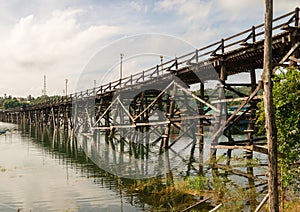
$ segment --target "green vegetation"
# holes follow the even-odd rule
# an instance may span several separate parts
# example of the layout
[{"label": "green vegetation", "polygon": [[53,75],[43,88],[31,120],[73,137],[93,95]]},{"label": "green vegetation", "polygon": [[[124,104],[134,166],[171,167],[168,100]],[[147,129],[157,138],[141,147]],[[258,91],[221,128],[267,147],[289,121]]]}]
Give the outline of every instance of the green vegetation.
[{"label": "green vegetation", "polygon": [[3,101],[3,105],[4,109],[7,109],[20,107],[28,105],[28,103],[27,102],[23,102],[15,98],[13,99],[6,99]]},{"label": "green vegetation", "polygon": [[26,107],[32,105],[43,103],[46,101],[58,99],[63,98],[60,96],[42,96],[35,98],[30,95],[27,98],[7,96],[4,93],[4,97],[0,97],[0,109],[10,109],[22,107]]},{"label": "green vegetation", "polygon": [[[273,94],[277,132],[278,151],[280,155],[279,160],[279,169],[283,190],[284,206],[286,211],[299,211],[299,205],[300,201],[299,197],[300,167],[300,115],[299,111],[300,105],[300,70],[299,69],[280,69],[275,75],[273,79]],[[265,134],[265,124],[263,102],[259,106],[260,108],[258,114],[258,119],[257,123],[261,126],[259,130],[261,134]]]},{"label": "green vegetation", "polygon": [[[299,178],[300,168],[299,170],[300,156],[300,115],[299,111],[300,103],[300,69],[285,69],[279,71],[275,76],[273,80],[274,85],[273,90],[273,96],[274,100],[276,124],[277,128],[278,148],[278,152],[284,156],[279,158],[279,164],[282,171],[282,178],[283,186],[287,187],[293,183],[300,180]],[[257,123],[261,125],[260,129],[260,133],[265,133],[264,120],[264,115],[263,104],[261,104],[260,109],[258,115],[258,121]]]},{"label": "green vegetation", "polygon": [[[159,178],[155,178],[151,179],[143,180],[138,180],[126,190],[130,194],[138,195],[141,202],[147,203],[151,207],[151,211],[181,211],[197,202],[196,196],[185,191],[179,188],[175,185],[173,183],[167,182]],[[211,209],[212,207],[206,204],[201,205],[201,209],[207,208]],[[203,210],[206,211],[208,210]]]},{"label": "green vegetation", "polygon": [[5,93],[4,97],[0,97],[0,109],[7,109],[21,107],[28,105],[28,102],[26,98],[17,98],[10,96],[7,97]]}]

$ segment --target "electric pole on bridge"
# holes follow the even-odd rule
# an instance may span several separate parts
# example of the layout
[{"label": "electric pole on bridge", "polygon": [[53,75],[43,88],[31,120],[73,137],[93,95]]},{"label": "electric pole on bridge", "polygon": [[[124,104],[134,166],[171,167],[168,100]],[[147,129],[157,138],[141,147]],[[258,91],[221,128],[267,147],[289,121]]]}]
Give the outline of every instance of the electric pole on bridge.
[{"label": "electric pole on bridge", "polygon": [[68,79],[65,79],[65,94],[67,97],[67,89],[68,83]]},{"label": "electric pole on bridge", "polygon": [[123,61],[124,53],[120,53],[120,80],[121,82],[123,73],[121,72],[123,72],[122,68],[123,64]]},{"label": "electric pole on bridge", "polygon": [[43,81],[43,85],[42,96],[46,97],[47,93],[46,88],[46,75],[44,75]]},{"label": "electric pole on bridge", "polygon": [[274,113],[271,75],[272,77],[272,30],[273,8],[273,0],[265,0],[265,29],[264,52],[264,61],[262,78],[263,82],[264,109],[265,113],[265,119],[266,131],[268,146],[268,183],[269,205],[269,212],[279,212],[278,187],[278,183],[277,160],[277,136],[275,120]]}]

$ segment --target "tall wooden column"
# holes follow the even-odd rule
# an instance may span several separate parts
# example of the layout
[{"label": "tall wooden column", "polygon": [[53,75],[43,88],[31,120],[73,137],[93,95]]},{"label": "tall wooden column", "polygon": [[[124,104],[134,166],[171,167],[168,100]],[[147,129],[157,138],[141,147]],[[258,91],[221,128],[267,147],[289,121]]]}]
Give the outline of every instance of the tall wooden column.
[{"label": "tall wooden column", "polygon": [[[204,119],[200,118],[199,123],[199,127],[198,131],[199,135],[199,174],[203,175],[204,155],[203,156],[204,145],[204,131],[203,120]],[[205,96],[204,91],[204,82],[200,82],[200,98],[203,99],[204,99]],[[204,104],[200,102],[199,109],[199,115],[204,115]]]},{"label": "tall wooden column", "polygon": [[274,117],[274,113],[272,93],[272,83],[271,79],[272,73],[272,27],[273,5],[273,0],[265,0],[265,29],[264,52],[264,69],[262,77],[264,88],[264,108],[265,112],[266,132],[268,144],[268,152],[269,150],[268,159],[268,181],[269,203],[269,212],[279,212],[278,187],[277,159],[277,137],[275,121]]}]

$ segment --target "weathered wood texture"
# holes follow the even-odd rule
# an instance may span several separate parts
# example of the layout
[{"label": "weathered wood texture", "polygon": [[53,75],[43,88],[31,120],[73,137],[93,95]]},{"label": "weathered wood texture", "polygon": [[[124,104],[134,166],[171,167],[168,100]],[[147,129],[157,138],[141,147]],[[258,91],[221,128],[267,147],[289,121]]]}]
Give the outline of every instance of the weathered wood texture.
[{"label": "weathered wood texture", "polygon": [[269,204],[269,208],[270,212],[279,212],[278,185],[277,160],[277,136],[274,113],[274,109],[272,91],[272,36],[272,29],[273,7],[273,0],[265,0],[265,29],[264,52],[264,68],[262,77],[264,89],[263,95],[264,97],[264,105],[266,128],[266,133],[268,145],[268,182]]}]

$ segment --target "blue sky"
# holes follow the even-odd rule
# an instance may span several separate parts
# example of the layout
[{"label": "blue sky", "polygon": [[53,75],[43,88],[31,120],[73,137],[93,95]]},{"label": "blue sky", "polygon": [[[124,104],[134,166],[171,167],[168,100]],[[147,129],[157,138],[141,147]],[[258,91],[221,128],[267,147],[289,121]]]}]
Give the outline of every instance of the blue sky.
[{"label": "blue sky", "polygon": [[[69,91],[74,91],[80,74],[92,57],[104,47],[117,40],[128,37],[146,33],[154,33],[174,36],[185,41],[198,48],[245,29],[263,22],[264,16],[264,0],[162,0],[158,1],[134,0],[130,1],[120,0],[87,0],[83,1],[75,0],[29,0],[25,1],[17,0],[1,1],[0,16],[0,38],[2,42],[0,54],[1,61],[0,95],[26,96],[30,94],[36,96],[41,95],[43,84],[43,76],[47,75],[47,91],[49,95],[62,94],[65,79],[69,78]],[[299,0],[274,0],[274,17],[294,10],[299,4]],[[154,43],[143,43],[144,48]]]}]

